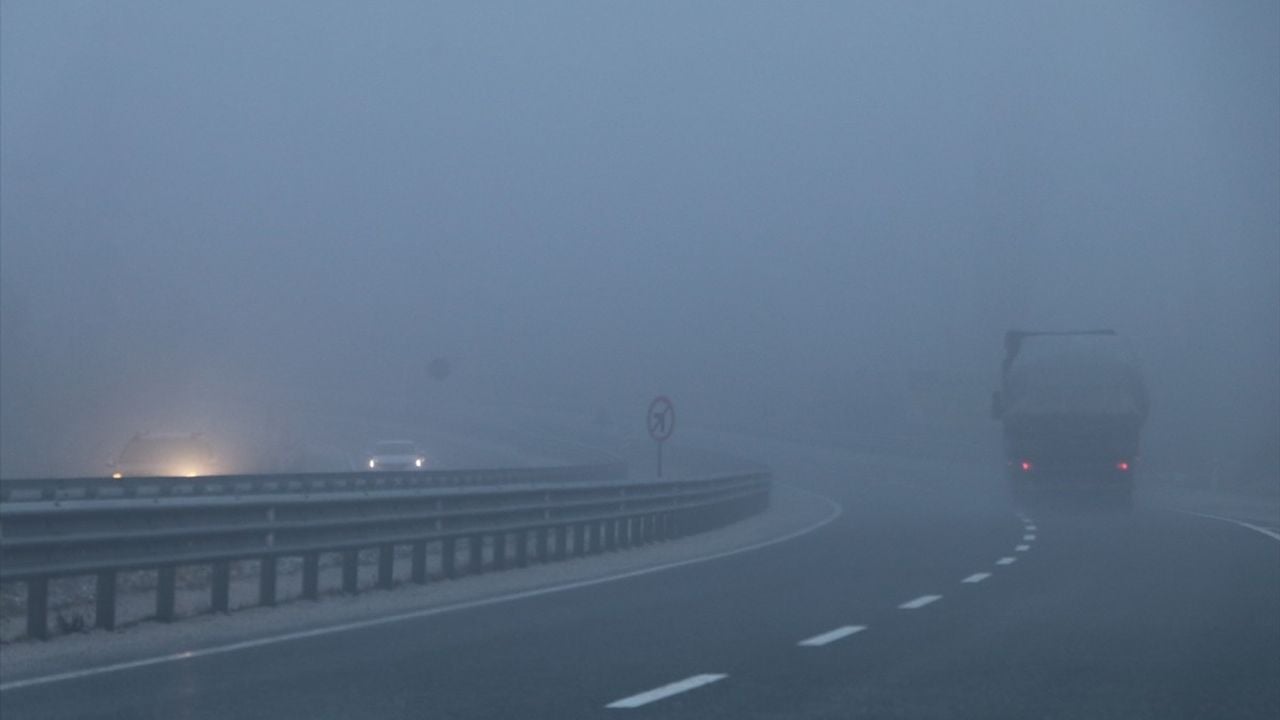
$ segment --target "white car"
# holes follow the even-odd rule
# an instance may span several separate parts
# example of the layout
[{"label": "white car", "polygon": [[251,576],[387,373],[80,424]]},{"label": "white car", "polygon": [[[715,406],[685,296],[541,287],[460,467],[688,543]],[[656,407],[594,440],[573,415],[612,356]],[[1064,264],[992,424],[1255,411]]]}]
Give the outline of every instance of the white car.
[{"label": "white car", "polygon": [[376,471],[394,471],[417,470],[425,469],[426,463],[426,457],[414,442],[405,440],[386,440],[377,442],[372,451],[366,459],[366,469]]}]

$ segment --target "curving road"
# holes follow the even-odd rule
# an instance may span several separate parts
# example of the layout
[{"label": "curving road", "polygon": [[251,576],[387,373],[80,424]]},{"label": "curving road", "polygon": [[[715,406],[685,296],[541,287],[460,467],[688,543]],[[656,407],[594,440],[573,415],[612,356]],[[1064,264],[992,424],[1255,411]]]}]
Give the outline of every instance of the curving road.
[{"label": "curving road", "polygon": [[1005,503],[989,471],[920,462],[864,461],[838,452],[758,442],[749,445],[780,477],[838,502],[844,512],[806,535],[751,551],[633,577],[452,612],[133,668],[5,689],[0,698],[4,718],[573,718],[584,717],[767,718],[935,717],[944,718],[1280,718],[1280,537],[1227,521],[1141,506],[1131,517],[1015,510]]}]

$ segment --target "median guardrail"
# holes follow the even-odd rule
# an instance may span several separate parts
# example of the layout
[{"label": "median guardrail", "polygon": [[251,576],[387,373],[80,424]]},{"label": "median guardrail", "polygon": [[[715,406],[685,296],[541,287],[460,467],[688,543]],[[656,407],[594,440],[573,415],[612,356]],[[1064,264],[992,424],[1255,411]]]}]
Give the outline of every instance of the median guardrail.
[{"label": "median guardrail", "polygon": [[627,466],[621,463],[505,469],[472,469],[441,471],[418,471],[317,473],[206,476],[190,478],[182,477],[134,477],[119,479],[95,477],[44,479],[0,479],[0,502],[88,499],[151,498],[178,496],[212,496],[281,493],[312,493],[455,487],[490,486],[547,482],[600,482],[617,480],[627,477]]},{"label": "median guardrail", "polygon": [[0,501],[0,582],[24,582],[27,590],[27,635],[48,637],[49,580],[60,577],[95,575],[95,626],[115,628],[118,573],[139,570],[157,570],[155,618],[174,621],[177,568],[210,566],[211,610],[229,612],[231,563],[250,560],[259,561],[259,604],[276,604],[280,558],[302,559],[302,599],[318,598],[321,554],[340,554],[343,592],[358,592],[359,552],[377,549],[377,588],[393,587],[396,548],[410,548],[410,582],[426,583],[428,548],[438,550],[443,576],[450,577],[628,547],[697,532],[729,523],[768,507],[769,474],[757,472],[661,482],[627,480],[625,467],[611,465],[450,473],[359,473],[183,479],[126,481],[115,495],[96,479],[6,482]]}]

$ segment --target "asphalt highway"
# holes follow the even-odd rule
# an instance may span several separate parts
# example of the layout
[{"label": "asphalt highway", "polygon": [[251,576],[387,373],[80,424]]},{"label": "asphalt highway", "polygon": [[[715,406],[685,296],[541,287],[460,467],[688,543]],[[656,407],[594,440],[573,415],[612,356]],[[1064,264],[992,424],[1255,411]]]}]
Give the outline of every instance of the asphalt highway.
[{"label": "asphalt highway", "polygon": [[755,550],[630,578],[445,614],[4,690],[0,698],[4,718],[689,718],[1280,718],[1280,537],[1225,520],[1139,506],[1131,515],[1053,508],[1013,508],[988,469],[890,460],[866,462],[835,452],[760,445],[757,449],[780,479],[828,497],[844,510],[837,518],[805,535]]}]

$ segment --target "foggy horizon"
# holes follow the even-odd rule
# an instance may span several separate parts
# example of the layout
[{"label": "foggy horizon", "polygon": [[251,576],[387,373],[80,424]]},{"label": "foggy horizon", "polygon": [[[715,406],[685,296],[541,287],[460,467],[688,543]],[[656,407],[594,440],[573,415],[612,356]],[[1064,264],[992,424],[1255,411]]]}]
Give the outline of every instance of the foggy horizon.
[{"label": "foggy horizon", "polygon": [[[996,438],[985,404],[997,382],[1004,330],[1112,327],[1131,340],[1146,372],[1153,406],[1145,446],[1152,461],[1239,478],[1276,475],[1280,456],[1280,12],[1275,4],[787,4],[783,3],[466,5],[50,3],[4,1],[0,37],[0,468],[4,477],[94,473],[135,430],[188,429],[228,407],[264,415],[327,407],[399,410],[408,402],[539,404],[638,419],[650,394],[670,394],[690,424],[811,427],[851,435],[873,432]],[[443,382],[427,378],[427,362],[449,357],[455,372]]]}]

